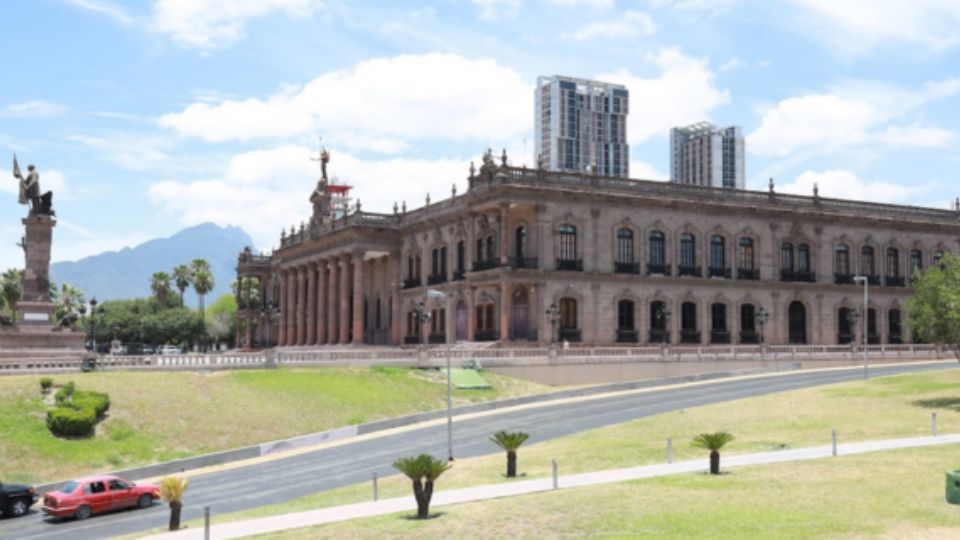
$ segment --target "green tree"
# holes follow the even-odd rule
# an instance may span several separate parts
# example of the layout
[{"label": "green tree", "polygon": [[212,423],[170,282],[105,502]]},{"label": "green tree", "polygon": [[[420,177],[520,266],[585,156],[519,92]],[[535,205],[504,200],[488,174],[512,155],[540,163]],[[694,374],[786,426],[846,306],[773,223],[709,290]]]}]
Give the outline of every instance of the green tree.
[{"label": "green tree", "polygon": [[12,320],[16,321],[16,310],[22,294],[21,281],[22,275],[22,271],[18,269],[9,269],[0,276],[0,296],[4,297],[4,302]]},{"label": "green tree", "polygon": [[157,345],[169,343],[190,347],[201,338],[203,326],[198,314],[194,311],[184,307],[167,308],[141,317],[138,329],[143,341]]},{"label": "green tree", "polygon": [[498,431],[489,439],[501,448],[507,452],[507,464],[506,477],[511,478],[516,477],[517,450],[530,436],[526,433],[520,431],[516,432]]},{"label": "green tree", "polygon": [[183,496],[188,487],[189,483],[188,479],[170,476],[163,478],[160,482],[159,487],[160,495],[163,500],[168,502],[170,508],[169,531],[179,531]]},{"label": "green tree", "polygon": [[228,293],[220,296],[209,308],[206,315],[206,324],[208,331],[208,335],[214,339],[218,349],[221,342],[225,341],[231,343],[236,331],[237,323],[237,301],[234,295]]},{"label": "green tree", "polygon": [[417,519],[427,519],[429,515],[429,507],[433,492],[435,481],[445,472],[451,468],[452,464],[437,459],[427,454],[421,454],[415,457],[400,458],[393,463],[393,467],[408,477],[411,481],[418,509],[417,514]]},{"label": "green tree", "polygon": [[693,442],[693,446],[709,450],[710,468],[710,474],[715,475],[720,473],[720,451],[725,445],[734,440],[734,436],[727,432],[717,432],[715,433],[703,433],[694,438]]},{"label": "green tree", "polygon": [[[208,262],[203,259],[194,259],[191,264],[191,279],[194,289],[198,296],[198,303],[201,320],[205,322],[205,297],[215,286],[215,282]],[[202,345],[206,348],[205,339]]]},{"label": "green tree", "polygon": [[913,296],[907,300],[908,324],[911,331],[924,342],[933,343],[947,347],[960,359],[960,258],[946,253],[939,266],[933,266],[913,276]]},{"label": "green tree", "polygon": [[185,290],[191,285],[191,275],[192,275],[190,267],[186,265],[178,265],[173,270],[173,277],[176,287],[180,294],[181,303],[183,303]]},{"label": "green tree", "polygon": [[58,321],[63,317],[69,314],[78,314],[80,307],[84,305],[86,301],[84,294],[78,289],[68,284],[64,283],[56,293],[53,299],[55,307],[54,312],[54,318]]},{"label": "green tree", "polygon": [[171,290],[171,283],[172,277],[165,272],[155,272],[151,277],[151,291],[159,303],[166,304],[168,296]]}]

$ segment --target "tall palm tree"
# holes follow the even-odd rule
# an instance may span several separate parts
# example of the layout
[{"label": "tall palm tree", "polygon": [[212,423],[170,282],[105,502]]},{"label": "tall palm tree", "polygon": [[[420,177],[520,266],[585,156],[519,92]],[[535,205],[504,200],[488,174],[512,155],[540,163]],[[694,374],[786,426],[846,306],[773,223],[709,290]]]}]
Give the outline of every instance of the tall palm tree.
[{"label": "tall palm tree", "polygon": [[715,433],[703,433],[694,438],[693,443],[695,447],[706,449],[710,451],[710,474],[716,475],[720,473],[720,451],[725,445],[734,440],[734,436],[727,432],[717,432]]},{"label": "tall palm tree", "polygon": [[173,270],[173,277],[176,287],[180,294],[181,304],[183,304],[185,290],[191,285],[191,278],[192,274],[190,266],[185,265],[177,265]]},{"label": "tall palm tree", "polygon": [[174,531],[180,529],[180,519],[182,507],[182,501],[183,495],[189,484],[188,479],[170,476],[162,479],[159,486],[161,498],[168,503],[171,511],[169,522],[169,530]]},{"label": "tall palm tree", "polygon": [[16,320],[16,309],[22,293],[21,283],[22,271],[18,269],[9,269],[0,276],[0,295],[2,295],[7,306],[11,313],[11,318]]},{"label": "tall palm tree", "polygon": [[205,295],[209,293],[215,286],[215,281],[212,274],[209,263],[203,259],[194,259],[191,264],[191,279],[194,289],[198,296],[198,301],[202,327],[201,338],[204,350],[206,348],[206,332],[205,309]]},{"label": "tall palm tree", "polygon": [[516,432],[499,431],[489,439],[507,452],[507,464],[506,477],[511,478],[516,477],[517,449],[529,438],[529,434],[520,431]]},{"label": "tall palm tree", "polygon": [[429,515],[429,507],[432,496],[435,481],[445,472],[451,468],[452,464],[435,458],[427,454],[421,454],[415,457],[400,458],[393,463],[393,467],[408,477],[412,482],[413,489],[417,504],[417,519],[427,519]]},{"label": "tall palm tree", "polygon": [[154,296],[161,305],[166,305],[167,295],[170,290],[171,276],[165,272],[155,272],[151,277],[151,290]]}]

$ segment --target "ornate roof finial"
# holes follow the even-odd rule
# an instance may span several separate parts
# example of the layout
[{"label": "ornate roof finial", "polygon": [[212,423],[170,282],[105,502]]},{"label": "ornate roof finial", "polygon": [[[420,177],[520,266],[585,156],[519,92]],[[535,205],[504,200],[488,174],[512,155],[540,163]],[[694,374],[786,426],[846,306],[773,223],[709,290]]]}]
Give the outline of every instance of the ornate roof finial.
[{"label": "ornate roof finial", "polygon": [[769,180],[769,185],[768,183],[769,189],[769,193],[772,194],[774,193],[774,181],[772,177]]},{"label": "ornate roof finial", "polygon": [[398,204],[395,200],[393,207],[393,212],[395,215],[398,214],[398,208],[399,210]]},{"label": "ornate roof finial", "polygon": [[958,211],[960,211],[960,197],[957,197],[955,203],[957,212]]},{"label": "ornate roof finial", "polygon": [[819,193],[818,184],[816,183],[814,183],[813,188],[813,192],[814,198],[818,198],[819,197]]},{"label": "ornate roof finial", "polygon": [[426,200],[426,206],[429,206],[430,204],[430,196],[429,191],[426,195],[425,202]]},{"label": "ornate roof finial", "polygon": [[475,166],[473,161],[470,162],[469,175],[471,178],[475,176],[476,171]]},{"label": "ornate roof finial", "polygon": [[362,207],[361,204],[361,200],[358,198],[357,197],[356,204],[356,211],[359,212],[360,212]]},{"label": "ornate roof finial", "polygon": [[505,148],[502,149],[501,160],[501,165],[505,167],[506,165],[507,167],[507,154]]},{"label": "ornate roof finial", "polygon": [[406,203],[405,201],[402,201],[401,210],[402,213],[405,214],[407,210]]}]

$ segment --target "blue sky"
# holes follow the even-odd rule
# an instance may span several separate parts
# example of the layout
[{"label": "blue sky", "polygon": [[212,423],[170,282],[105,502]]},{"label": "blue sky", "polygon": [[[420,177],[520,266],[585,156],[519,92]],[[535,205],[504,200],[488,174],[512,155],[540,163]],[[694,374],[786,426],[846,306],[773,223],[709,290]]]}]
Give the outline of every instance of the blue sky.
[{"label": "blue sky", "polygon": [[[55,189],[58,218],[53,259],[68,260],[133,244],[206,221],[243,226],[264,251],[277,244],[280,229],[307,219],[318,167],[309,159],[320,135],[332,153],[331,174],[352,185],[365,210],[389,212],[395,200],[413,207],[447,196],[455,183],[462,192],[469,164],[487,148],[506,148],[512,162],[532,164],[533,84],[538,75],[560,74],[622,82],[630,89],[631,177],[658,179],[668,177],[668,128],[704,120],[742,126],[747,136],[747,185],[762,190],[773,176],[780,191],[810,193],[817,182],[821,195],[943,207],[960,194],[956,171],[960,166],[960,3],[953,0],[776,0],[483,0],[418,3],[317,0],[159,0],[134,3],[105,0],[26,0],[4,3],[5,30],[0,35],[7,81],[0,89],[0,153],[38,165],[43,189]],[[14,244],[21,234],[15,180],[8,175],[0,186],[0,268],[22,266],[22,254]]]}]

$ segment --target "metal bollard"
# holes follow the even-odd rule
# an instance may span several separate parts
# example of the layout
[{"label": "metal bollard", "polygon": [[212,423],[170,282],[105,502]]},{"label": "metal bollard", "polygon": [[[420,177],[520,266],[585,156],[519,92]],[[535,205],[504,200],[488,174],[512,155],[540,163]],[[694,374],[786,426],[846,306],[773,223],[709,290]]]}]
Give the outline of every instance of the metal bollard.
[{"label": "metal bollard", "polygon": [[834,427],[834,429],[832,429],[832,454],[833,456],[837,456],[837,431]]},{"label": "metal bollard", "polygon": [[667,441],[667,462],[668,464],[672,464],[673,459],[672,452],[672,439],[668,438]]},{"label": "metal bollard", "polygon": [[378,501],[378,476],[376,472],[373,472],[372,477],[372,485],[373,501]]},{"label": "metal bollard", "polygon": [[931,418],[931,426],[932,436],[937,436],[937,413],[933,411]]},{"label": "metal bollard", "polygon": [[553,489],[558,489],[558,464],[556,460],[552,458],[552,469]]},{"label": "metal bollard", "polygon": [[210,540],[210,506],[206,506],[204,509],[204,540]]}]

